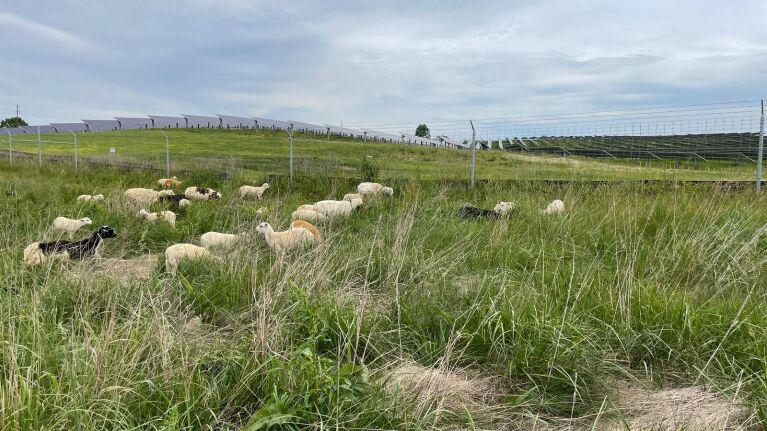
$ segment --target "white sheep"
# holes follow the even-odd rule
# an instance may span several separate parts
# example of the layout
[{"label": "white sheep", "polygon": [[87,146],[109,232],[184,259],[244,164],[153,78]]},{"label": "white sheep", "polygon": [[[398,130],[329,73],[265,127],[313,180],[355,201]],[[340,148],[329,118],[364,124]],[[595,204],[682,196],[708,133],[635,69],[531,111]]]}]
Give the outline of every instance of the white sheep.
[{"label": "white sheep", "polygon": [[174,195],[174,191],[168,190],[156,191],[152,189],[140,188],[132,188],[124,191],[124,196],[135,205],[140,206],[149,206],[159,200],[161,196],[169,196]]},{"label": "white sheep", "polygon": [[239,188],[240,196],[243,199],[250,199],[254,198],[257,199],[261,199],[266,190],[270,188],[270,186],[268,183],[264,183],[263,185],[259,187],[244,185]]},{"label": "white sheep", "polygon": [[304,228],[294,228],[281,232],[276,232],[269,223],[263,222],[257,226],[257,232],[263,235],[267,243],[278,255],[282,255],[287,250],[305,245],[312,244],[316,241],[315,236],[308,230]]},{"label": "white sheep", "polygon": [[309,210],[310,211],[319,211],[317,206],[313,204],[302,204],[304,205],[300,205],[297,209],[297,211]]},{"label": "white sheep", "polygon": [[291,220],[305,220],[313,222],[320,222],[326,220],[327,216],[320,212],[313,210],[295,210],[291,215]]},{"label": "white sheep", "polygon": [[378,194],[383,187],[380,183],[363,182],[358,185],[357,188],[358,193],[362,195],[374,195]]},{"label": "white sheep", "polygon": [[212,189],[200,187],[193,187],[195,186],[186,188],[184,194],[187,199],[194,201],[199,201],[213,199],[219,199],[222,195],[218,192]]},{"label": "white sheep", "polygon": [[179,200],[179,206],[180,208],[184,208],[192,203],[191,202],[189,199],[184,199],[186,198]]},{"label": "white sheep", "polygon": [[557,199],[553,201],[543,210],[541,212],[546,215],[553,214],[559,214],[564,213],[565,209],[564,201]]},{"label": "white sheep", "polygon": [[91,195],[85,194],[77,197],[76,200],[79,202],[100,202],[104,201],[104,197],[103,194]]},{"label": "white sheep", "polygon": [[175,228],[176,216],[174,212],[168,210],[157,212],[151,213],[144,209],[141,209],[137,215],[151,222],[156,222],[157,220],[161,220],[166,222],[171,225],[171,227]]},{"label": "white sheep", "polygon": [[200,240],[201,246],[207,249],[219,247],[222,248],[231,248],[241,243],[245,240],[245,236],[241,234],[229,234],[210,231],[201,236]]},{"label": "white sheep", "polygon": [[384,195],[393,196],[394,190],[393,192],[393,188],[389,187],[382,187],[379,191],[378,195]]},{"label": "white sheep", "polygon": [[350,201],[346,201],[326,200],[315,203],[316,211],[324,214],[328,217],[341,217],[350,215],[354,209],[362,205],[362,199],[353,199]]},{"label": "white sheep", "polygon": [[92,220],[86,217],[79,219],[70,219],[66,217],[60,216],[55,219],[52,226],[56,230],[66,232],[71,239],[75,233],[84,226],[92,224]]},{"label": "white sheep", "polygon": [[184,260],[189,259],[209,258],[212,257],[209,251],[202,247],[193,244],[185,243],[170,245],[165,252],[165,261],[166,271],[174,275],[176,274],[179,263]]},{"label": "white sheep", "polygon": [[158,183],[162,186],[166,188],[169,188],[176,187],[182,184],[183,182],[178,180],[176,176],[171,177],[173,178],[165,178],[158,180]]},{"label": "white sheep", "polygon": [[344,195],[342,200],[349,201],[350,201],[353,199],[363,199],[363,195],[359,193],[348,193]]}]

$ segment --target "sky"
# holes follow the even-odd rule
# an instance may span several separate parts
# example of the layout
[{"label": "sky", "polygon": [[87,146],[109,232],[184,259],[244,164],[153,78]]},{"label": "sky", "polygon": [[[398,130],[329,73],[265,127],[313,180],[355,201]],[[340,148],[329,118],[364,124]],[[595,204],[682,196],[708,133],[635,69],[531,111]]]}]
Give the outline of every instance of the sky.
[{"label": "sky", "polygon": [[19,103],[22,115],[31,125],[135,115],[224,114],[361,126],[419,122],[440,119],[467,119],[750,100],[764,98],[767,73],[767,1],[600,1],[596,0],[484,1],[264,1],[212,0],[142,1],[7,0],[0,2],[0,116],[11,116]]}]

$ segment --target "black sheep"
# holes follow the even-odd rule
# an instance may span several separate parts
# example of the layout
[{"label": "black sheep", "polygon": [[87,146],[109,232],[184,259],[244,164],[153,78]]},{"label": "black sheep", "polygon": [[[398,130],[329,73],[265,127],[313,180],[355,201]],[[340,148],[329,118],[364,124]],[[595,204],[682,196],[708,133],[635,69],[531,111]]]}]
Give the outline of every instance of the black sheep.
[{"label": "black sheep", "polygon": [[24,260],[27,265],[32,266],[43,263],[50,259],[58,258],[76,260],[81,260],[96,255],[99,247],[103,239],[112,238],[116,237],[116,232],[110,227],[106,226],[102,226],[88,238],[80,241],[71,242],[62,240],[43,243],[36,242],[31,244],[24,249]]}]

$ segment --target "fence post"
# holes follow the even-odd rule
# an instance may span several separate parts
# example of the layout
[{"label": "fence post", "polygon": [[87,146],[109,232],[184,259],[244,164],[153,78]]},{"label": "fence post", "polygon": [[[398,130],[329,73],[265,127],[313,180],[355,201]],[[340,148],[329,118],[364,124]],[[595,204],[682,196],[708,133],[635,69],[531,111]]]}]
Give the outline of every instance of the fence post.
[{"label": "fence post", "polygon": [[472,120],[470,120],[470,124],[472,129],[472,134],[471,147],[472,151],[471,168],[471,180],[470,184],[473,188],[475,184],[475,174],[476,152],[475,129]]},{"label": "fence post", "polygon": [[78,172],[78,147],[76,134],[74,132],[70,130],[69,132],[71,133],[73,137],[74,147],[74,163],[75,171]]},{"label": "fence post", "polygon": [[12,151],[12,135],[10,131],[6,127],[6,131],[8,135],[9,143],[9,164],[12,164],[13,162]]},{"label": "fence post", "polygon": [[763,148],[764,134],[765,117],[764,110],[764,100],[762,100],[761,103],[760,124],[759,141],[757,161],[757,167],[756,190],[758,194],[761,190],[762,172]]},{"label": "fence post", "polygon": [[170,178],[170,166],[169,147],[169,143],[168,136],[162,131],[160,131],[164,137],[165,142],[166,156],[166,178]]},{"label": "fence post", "polygon": [[289,151],[289,178],[292,183],[293,177],[293,124],[291,123],[288,129]]},{"label": "fence post", "polygon": [[38,152],[38,159],[39,165],[41,168],[42,164],[42,144],[39,125],[38,127],[37,125],[37,132]]}]

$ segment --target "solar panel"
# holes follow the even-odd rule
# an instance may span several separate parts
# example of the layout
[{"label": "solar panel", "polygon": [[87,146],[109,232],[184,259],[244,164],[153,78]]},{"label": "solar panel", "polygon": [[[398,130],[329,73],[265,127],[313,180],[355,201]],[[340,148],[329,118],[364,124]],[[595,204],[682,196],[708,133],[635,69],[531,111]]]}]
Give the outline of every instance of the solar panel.
[{"label": "solar panel", "polygon": [[28,126],[29,133],[37,133],[39,126],[39,132],[42,134],[52,133],[56,133],[56,129],[53,126],[49,125],[44,125],[36,126],[32,125],[34,126]]},{"label": "solar panel", "polygon": [[167,116],[147,115],[150,119],[153,128],[186,128],[186,119],[183,117]]},{"label": "solar panel", "polygon": [[20,127],[16,127],[14,128],[1,128],[0,131],[1,135],[6,137],[9,133],[12,135],[23,134],[27,133],[26,130]]},{"label": "solar panel", "polygon": [[117,120],[82,120],[87,126],[89,131],[113,131],[119,129],[119,124]]},{"label": "solar panel", "polygon": [[217,117],[194,115],[182,114],[183,118],[185,118],[187,123],[187,127],[192,128],[217,128],[221,127],[221,119]]},{"label": "solar panel", "polygon": [[327,127],[322,126],[314,124],[301,122],[299,121],[289,120],[289,123],[292,123],[295,130],[307,132],[314,132],[327,133]]},{"label": "solar panel", "polygon": [[82,122],[77,123],[51,123],[51,126],[53,126],[57,132],[61,133],[62,132],[70,132],[68,131],[77,132],[82,132],[87,131],[87,125]]},{"label": "solar panel", "polygon": [[220,119],[221,125],[222,128],[233,129],[248,129],[256,127],[256,122],[253,118],[234,116],[221,114],[217,114]]},{"label": "solar panel", "polygon": [[147,118],[137,117],[113,117],[119,122],[120,130],[129,130],[144,129],[148,129],[152,127],[151,119]]},{"label": "solar panel", "polygon": [[256,122],[258,128],[266,129],[279,130],[285,130],[289,129],[290,125],[289,123],[285,121],[268,119],[264,118],[254,117],[253,118]]}]

